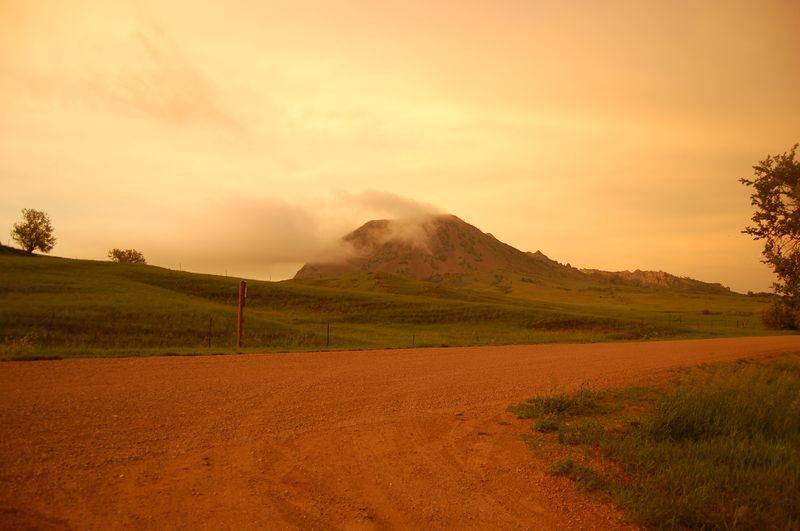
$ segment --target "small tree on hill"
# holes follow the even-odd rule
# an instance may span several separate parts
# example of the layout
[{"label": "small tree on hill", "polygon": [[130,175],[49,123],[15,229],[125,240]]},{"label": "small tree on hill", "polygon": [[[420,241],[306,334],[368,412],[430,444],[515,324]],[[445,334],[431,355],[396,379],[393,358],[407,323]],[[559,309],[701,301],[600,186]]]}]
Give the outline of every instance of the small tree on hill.
[{"label": "small tree on hill", "polygon": [[133,249],[124,249],[114,248],[108,252],[108,257],[113,261],[118,263],[141,264],[146,264],[146,261],[143,255],[140,251]]},{"label": "small tree on hill", "polygon": [[36,250],[47,253],[54,247],[56,240],[53,234],[54,230],[49,216],[44,212],[38,210],[26,208],[22,210],[22,220],[14,224],[11,233],[12,238],[28,253],[32,253]]},{"label": "small tree on hill", "polygon": [[742,231],[757,240],[764,240],[763,261],[772,267],[779,281],[772,285],[780,298],[765,314],[765,322],[770,326],[780,328],[800,328],[800,162],[794,158],[799,144],[795,144],[788,152],[774,156],[769,156],[754,167],[754,177],[750,179],[743,178],[739,181],[754,188],[750,201],[756,210],[751,219],[753,223]]}]

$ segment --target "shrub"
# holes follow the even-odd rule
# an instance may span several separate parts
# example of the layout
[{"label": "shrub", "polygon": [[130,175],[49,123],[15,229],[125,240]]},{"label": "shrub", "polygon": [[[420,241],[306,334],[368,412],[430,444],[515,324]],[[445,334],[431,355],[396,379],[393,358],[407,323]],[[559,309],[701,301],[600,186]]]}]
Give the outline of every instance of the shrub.
[{"label": "shrub", "polygon": [[108,257],[113,261],[118,263],[141,264],[146,264],[146,261],[143,255],[140,251],[133,249],[124,249],[114,248],[108,252]]},{"label": "shrub", "polygon": [[762,317],[764,324],[769,328],[778,329],[797,330],[800,326],[800,311],[785,300],[777,300],[764,310]]}]

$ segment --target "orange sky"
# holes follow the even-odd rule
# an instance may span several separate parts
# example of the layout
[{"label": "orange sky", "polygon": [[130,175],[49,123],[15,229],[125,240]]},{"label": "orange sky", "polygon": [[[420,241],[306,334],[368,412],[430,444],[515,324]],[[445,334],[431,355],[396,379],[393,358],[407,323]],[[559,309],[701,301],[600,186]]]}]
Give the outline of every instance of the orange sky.
[{"label": "orange sky", "polygon": [[0,1],[0,225],[10,228],[24,206],[49,211],[60,237],[53,254],[101,259],[111,246],[137,247],[157,265],[262,278],[286,278],[328,241],[370,218],[407,215],[427,205],[455,214],[522,250],[541,250],[553,258],[579,267],[659,269],[725,284],[739,290],[763,290],[772,282],[770,272],[760,261],[760,245],[739,232],[751,215],[747,190],[738,182],[763,155],[784,151],[800,139],[800,1],[550,2],[516,0],[476,2],[288,1],[163,2],[159,1]]}]

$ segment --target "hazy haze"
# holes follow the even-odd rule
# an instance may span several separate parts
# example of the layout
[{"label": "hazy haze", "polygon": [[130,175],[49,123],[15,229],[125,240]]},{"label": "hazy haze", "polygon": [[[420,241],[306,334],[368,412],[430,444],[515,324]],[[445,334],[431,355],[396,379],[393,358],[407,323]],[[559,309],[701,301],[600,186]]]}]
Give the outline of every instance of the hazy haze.
[{"label": "hazy haze", "polygon": [[760,260],[760,246],[739,233],[751,214],[747,190],[737,182],[764,155],[785,150],[800,139],[800,3],[795,1],[578,2],[502,1],[405,2],[359,1],[278,2],[0,1],[0,236],[3,240],[24,206],[49,211],[57,230],[56,255],[102,258],[110,247],[137,247],[157,265],[262,278],[285,278],[337,236],[374,217],[412,216],[432,209],[455,214],[512,245],[582,267],[659,269],[748,290],[766,290],[772,279]]}]

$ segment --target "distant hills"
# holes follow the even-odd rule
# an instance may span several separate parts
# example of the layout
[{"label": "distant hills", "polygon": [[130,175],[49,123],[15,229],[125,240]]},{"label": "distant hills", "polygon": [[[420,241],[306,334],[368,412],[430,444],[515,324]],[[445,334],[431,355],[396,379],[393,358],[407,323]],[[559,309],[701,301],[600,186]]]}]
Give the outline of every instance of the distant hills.
[{"label": "distant hills", "polygon": [[608,281],[613,284],[621,284],[647,286],[669,289],[688,289],[716,291],[726,293],[731,291],[720,283],[709,283],[686,277],[680,277],[661,271],[644,271],[640,270],[611,272],[594,269],[582,269],[581,272],[590,276]]},{"label": "distant hills", "polygon": [[634,286],[722,293],[730,293],[729,289],[720,284],[703,282],[658,271],[629,271],[611,272],[592,269],[580,269],[552,260],[540,251],[525,252],[515,248],[453,215],[431,215],[425,217],[401,220],[372,220],[342,238],[339,252],[326,259],[306,264],[296,273],[295,278],[332,278],[360,273],[384,273],[412,279],[439,282],[467,277],[475,279],[484,278],[489,279],[499,274],[519,275],[524,280],[540,283],[550,280],[562,284],[571,280],[578,282],[593,281],[602,284]]}]

